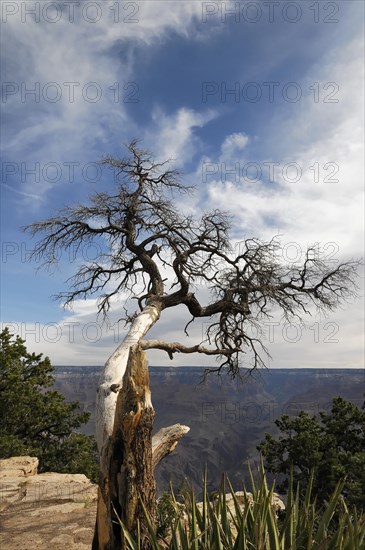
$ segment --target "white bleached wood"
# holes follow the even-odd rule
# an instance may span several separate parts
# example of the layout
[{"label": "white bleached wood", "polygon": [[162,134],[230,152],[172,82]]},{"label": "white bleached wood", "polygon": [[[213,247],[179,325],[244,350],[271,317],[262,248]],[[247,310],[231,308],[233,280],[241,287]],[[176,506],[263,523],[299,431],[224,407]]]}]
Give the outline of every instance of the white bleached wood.
[{"label": "white bleached wood", "polygon": [[123,380],[123,376],[125,372],[131,347],[139,342],[160,317],[160,309],[155,306],[147,306],[132,322],[130,329],[122,342],[108,359],[106,363],[101,377],[97,395],[96,412],[96,436],[99,452],[101,453],[113,431],[116,405],[118,393],[122,387]]},{"label": "white bleached wood", "polygon": [[179,424],[174,425],[160,429],[152,438],[152,462],[153,468],[166,456],[172,452],[175,448],[179,440],[186,434],[190,431],[190,428],[187,426]]}]

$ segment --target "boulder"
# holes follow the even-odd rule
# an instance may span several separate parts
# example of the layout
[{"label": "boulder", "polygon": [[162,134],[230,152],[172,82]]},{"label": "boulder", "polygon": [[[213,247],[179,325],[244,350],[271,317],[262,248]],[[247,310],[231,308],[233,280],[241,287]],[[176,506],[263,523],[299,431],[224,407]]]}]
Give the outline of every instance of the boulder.
[{"label": "boulder", "polygon": [[48,473],[37,474],[38,458],[25,456],[0,460],[0,502],[3,508],[6,504],[18,502],[25,502],[37,504],[50,504],[62,501],[80,503],[86,503],[95,501],[97,496],[97,485],[93,484],[84,474],[70,474]]},{"label": "boulder", "polygon": [[[285,510],[285,505],[283,501],[277,493],[273,493],[271,503],[272,506],[277,514],[280,510]],[[244,491],[236,491],[235,495],[240,505],[241,510],[243,510],[245,505],[246,499]],[[230,494],[226,494],[226,501],[229,507],[234,509],[234,500],[232,494],[228,493]],[[246,493],[248,502],[251,504],[253,503],[253,496],[251,492]]]},{"label": "boulder", "polygon": [[12,477],[27,477],[36,475],[39,462],[38,458],[34,457],[26,456],[21,456],[19,457],[14,457],[0,460],[0,479]]},{"label": "boulder", "polygon": [[[237,532],[233,518],[236,517],[236,513],[234,497],[231,493],[226,493],[225,498],[228,510],[228,516],[230,524],[232,529],[232,533],[236,536]],[[243,512],[246,504],[252,505],[254,501],[252,493],[248,492],[246,494],[242,491],[235,492],[235,496],[238,502],[241,512]],[[271,504],[277,515],[281,510],[285,510],[285,504],[277,493],[273,493],[272,497]],[[188,517],[184,505],[178,504],[179,508],[182,512],[182,518],[186,527],[188,528]],[[197,506],[201,513],[203,512],[203,502],[198,502]]]},{"label": "boulder", "polygon": [[[241,511],[243,511],[247,500],[250,505],[253,503],[253,497],[252,493],[248,492],[245,495],[244,491],[238,491],[234,493],[237,500],[239,504]],[[276,514],[280,511],[285,509],[285,505],[277,493],[273,493],[271,504],[275,510]],[[227,505],[232,514],[235,515],[235,509],[234,498],[231,493],[226,493],[225,497]],[[203,503],[201,502],[197,504],[197,505],[201,511],[203,508]]]}]

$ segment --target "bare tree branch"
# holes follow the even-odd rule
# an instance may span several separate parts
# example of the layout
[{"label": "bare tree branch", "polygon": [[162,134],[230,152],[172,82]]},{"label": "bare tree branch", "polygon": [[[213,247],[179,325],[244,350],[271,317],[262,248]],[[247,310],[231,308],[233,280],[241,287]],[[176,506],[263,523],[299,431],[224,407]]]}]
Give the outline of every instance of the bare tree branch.
[{"label": "bare tree branch", "polygon": [[173,353],[183,353],[187,354],[196,353],[201,353],[207,355],[215,355],[224,356],[233,354],[239,352],[239,348],[233,349],[212,349],[206,348],[199,344],[189,347],[176,342],[168,343],[170,342],[164,342],[160,340],[141,340],[140,345],[143,350],[152,349],[159,349],[167,352],[170,358],[173,359]]},{"label": "bare tree branch", "polygon": [[[97,193],[91,196],[89,205],[78,205],[64,209],[57,216],[27,227],[32,235],[42,234],[43,238],[35,245],[34,254],[44,260],[43,267],[55,267],[61,250],[80,251],[85,244],[97,244],[100,251],[97,261],[81,263],[72,278],[67,281],[70,290],[57,296],[63,303],[70,304],[77,299],[98,296],[99,311],[106,316],[114,300],[122,291],[137,300],[140,312],[147,306],[156,306],[160,311],[183,304],[192,316],[185,328],[195,319],[207,318],[207,341],[212,348],[203,347],[201,343],[188,347],[175,343],[148,344],[166,350],[171,358],[175,352],[223,356],[223,365],[235,376],[242,358],[247,364],[247,351],[251,352],[251,366],[257,367],[265,365],[265,360],[256,349],[263,344],[249,337],[249,328],[257,327],[275,311],[279,311],[283,319],[301,319],[314,311],[323,313],[332,310],[356,296],[357,289],[355,282],[360,261],[352,260],[335,265],[327,262],[315,247],[308,247],[302,265],[286,265],[280,256],[281,246],[277,236],[267,243],[253,237],[241,243],[239,254],[235,253],[229,237],[232,220],[226,213],[216,210],[206,213],[199,219],[184,215],[176,204],[175,196],[192,192],[192,188],[180,184],[180,173],[167,168],[167,163],[156,163],[150,153],[140,148],[137,139],[128,144],[129,156],[123,159],[105,157],[101,163],[114,171],[118,186],[115,194]],[[203,286],[210,293],[206,303],[202,302],[196,290]]]},{"label": "bare tree branch", "polygon": [[152,466],[154,470],[158,463],[175,449],[178,442],[182,437],[190,431],[190,428],[187,426],[179,424],[174,425],[160,429],[152,438]]}]

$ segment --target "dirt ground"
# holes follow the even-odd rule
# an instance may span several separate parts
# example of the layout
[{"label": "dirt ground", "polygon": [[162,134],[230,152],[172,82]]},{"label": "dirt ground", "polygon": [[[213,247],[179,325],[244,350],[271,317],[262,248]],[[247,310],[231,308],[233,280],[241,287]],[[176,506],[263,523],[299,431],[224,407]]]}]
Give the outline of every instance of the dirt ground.
[{"label": "dirt ground", "polygon": [[50,504],[19,503],[8,505],[0,512],[0,549],[5,550],[91,550],[96,511],[96,502],[82,502],[78,503],[72,502],[67,503],[63,500],[58,502],[54,501]]}]

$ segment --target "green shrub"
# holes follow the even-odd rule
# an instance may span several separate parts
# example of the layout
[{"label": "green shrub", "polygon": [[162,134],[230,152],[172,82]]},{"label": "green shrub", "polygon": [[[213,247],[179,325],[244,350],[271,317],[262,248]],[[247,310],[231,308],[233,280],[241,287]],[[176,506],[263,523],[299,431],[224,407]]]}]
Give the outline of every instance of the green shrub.
[{"label": "green shrub", "polygon": [[171,526],[177,516],[177,506],[170,492],[164,492],[157,502],[157,506],[156,519],[157,528],[156,532],[158,536],[166,537]]},{"label": "green shrub", "polygon": [[63,395],[52,389],[54,383],[53,368],[48,358],[28,352],[23,340],[17,336],[15,340],[6,327],[0,334],[0,458],[8,458],[13,456],[28,455],[39,457],[39,472],[52,471],[63,473],[83,473],[96,482],[98,478],[98,464],[95,438],[77,432],[80,426],[88,421],[90,414],[79,411],[79,402],[68,403]]},{"label": "green shrub", "polygon": [[274,422],[281,431],[277,439],[268,433],[257,448],[264,457],[266,470],[274,474],[280,482],[278,486],[278,492],[286,492],[291,464],[294,464],[293,478],[294,486],[300,485],[301,497],[305,493],[310,477],[311,471],[314,470],[313,491],[317,498],[317,503],[325,503],[333,492],[339,480],[346,478],[343,494],[349,507],[353,505],[365,512],[365,401],[362,409],[340,397],[334,397],[331,412],[321,412],[318,417],[312,417],[302,410],[295,418],[284,415]]}]

